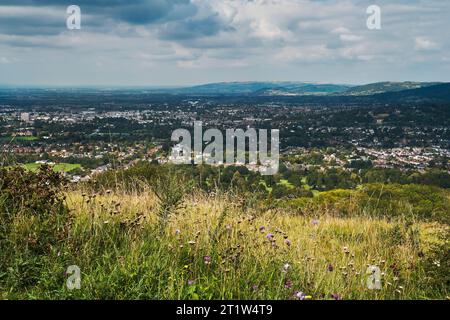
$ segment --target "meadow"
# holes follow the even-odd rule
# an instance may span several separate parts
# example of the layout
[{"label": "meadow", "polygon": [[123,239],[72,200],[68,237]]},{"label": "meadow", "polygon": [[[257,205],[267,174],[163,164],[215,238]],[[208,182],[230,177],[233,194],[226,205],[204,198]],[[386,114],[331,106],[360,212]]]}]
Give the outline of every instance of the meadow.
[{"label": "meadow", "polygon": [[[449,294],[448,224],[435,219],[427,219],[406,214],[392,218],[374,215],[365,207],[343,215],[338,214],[342,205],[334,207],[330,202],[311,205],[300,212],[289,207],[261,203],[230,191],[205,192],[195,188],[183,189],[184,181],[174,178],[153,184],[138,183],[136,188],[95,189],[89,188],[64,188],[63,192],[48,193],[47,198],[55,199],[49,213],[43,202],[35,205],[32,212],[22,206],[10,207],[9,216],[3,215],[0,260],[0,298],[9,299],[289,299],[297,300],[325,299],[447,299]],[[81,271],[81,289],[69,290],[65,284],[69,275],[65,272],[70,265],[78,265]],[[370,289],[367,284],[374,266],[380,269],[381,290]],[[22,203],[28,202],[21,191],[11,197],[22,197]],[[52,182],[55,174],[48,172],[47,179]],[[8,197],[3,196],[3,213]],[[36,181],[41,182],[46,179],[40,177]],[[44,210],[39,216],[35,213]]]},{"label": "meadow", "polygon": [[[72,171],[76,169],[80,169],[82,165],[78,164],[62,163],[58,163],[54,165],[53,166],[53,170],[56,172],[68,172]],[[42,164],[38,163],[28,163],[23,165],[25,169],[35,172],[38,171]]]}]

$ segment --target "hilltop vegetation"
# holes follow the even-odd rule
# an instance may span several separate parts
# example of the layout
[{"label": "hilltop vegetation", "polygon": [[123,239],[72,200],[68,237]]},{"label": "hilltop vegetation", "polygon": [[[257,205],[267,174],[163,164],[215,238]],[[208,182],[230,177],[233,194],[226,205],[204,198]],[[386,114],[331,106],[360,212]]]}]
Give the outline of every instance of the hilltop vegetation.
[{"label": "hilltop vegetation", "polygon": [[345,95],[354,95],[358,96],[369,95],[388,92],[396,92],[413,89],[418,89],[440,84],[436,82],[412,82],[408,81],[406,82],[381,82],[368,84],[354,87],[349,89],[344,92]]},{"label": "hilltop vegetation", "polygon": [[[152,172],[134,170],[100,176],[94,184],[67,188],[58,174],[44,166],[36,174],[22,169],[2,170],[0,177],[1,246],[0,257],[0,297],[9,299],[24,298],[60,299],[71,298],[118,299],[444,299],[449,295],[450,267],[448,233],[449,193],[436,187],[415,185],[366,185],[356,190],[339,190],[324,192],[313,198],[305,197],[275,201],[270,198],[256,200],[233,184],[228,189],[212,188],[207,192],[194,179],[171,168],[154,167]],[[66,270],[69,265],[79,265],[82,274],[80,290],[68,290],[64,284],[67,279]],[[381,272],[382,290],[371,290],[367,288],[368,266],[378,266]]]}]

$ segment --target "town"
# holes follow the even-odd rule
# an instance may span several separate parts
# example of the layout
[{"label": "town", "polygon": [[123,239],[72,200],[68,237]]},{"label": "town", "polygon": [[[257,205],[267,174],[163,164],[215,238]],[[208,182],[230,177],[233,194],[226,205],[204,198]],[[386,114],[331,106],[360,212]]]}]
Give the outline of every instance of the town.
[{"label": "town", "polygon": [[[287,167],[305,170],[315,169],[324,171],[339,168],[346,171],[352,171],[364,168],[392,168],[422,172],[430,167],[450,171],[450,130],[446,118],[430,107],[411,106],[407,107],[373,104],[341,104],[337,105],[278,101],[230,101],[226,98],[190,97],[180,97],[148,103],[93,103],[86,101],[71,107],[63,98],[61,105],[42,105],[38,103],[26,106],[0,105],[0,138],[3,166],[18,163],[34,170],[44,163],[52,164],[74,182],[88,180],[99,173],[118,168],[127,168],[140,161],[148,161],[163,164],[171,161],[171,149],[176,143],[170,140],[172,132],[181,127],[193,132],[194,121],[202,120],[204,128],[216,128],[224,132],[228,129],[242,129],[255,128],[280,130],[280,144],[281,162]],[[257,170],[252,164],[246,163],[249,170]]]}]

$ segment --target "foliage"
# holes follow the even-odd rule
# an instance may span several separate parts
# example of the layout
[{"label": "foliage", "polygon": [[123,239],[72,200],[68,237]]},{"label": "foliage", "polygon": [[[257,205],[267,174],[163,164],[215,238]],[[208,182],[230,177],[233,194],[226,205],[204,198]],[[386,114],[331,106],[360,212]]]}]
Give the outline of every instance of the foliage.
[{"label": "foliage", "polygon": [[26,288],[34,286],[41,281],[42,267],[57,252],[63,248],[68,237],[70,219],[67,208],[61,195],[61,189],[65,183],[60,175],[47,166],[42,166],[37,172],[33,173],[20,168],[0,169],[0,271],[0,281],[11,290],[26,290]]}]

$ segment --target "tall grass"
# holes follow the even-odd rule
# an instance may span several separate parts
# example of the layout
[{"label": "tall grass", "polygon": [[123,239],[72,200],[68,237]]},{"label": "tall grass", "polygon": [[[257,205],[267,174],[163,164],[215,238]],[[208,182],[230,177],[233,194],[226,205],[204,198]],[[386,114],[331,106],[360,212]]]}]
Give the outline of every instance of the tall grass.
[{"label": "tall grass", "polygon": [[[0,272],[0,297],[12,299],[19,298],[63,299],[68,298],[95,299],[367,299],[442,299],[448,295],[448,283],[436,280],[449,274],[443,261],[436,261],[435,248],[448,248],[447,235],[449,226],[436,222],[405,220],[401,217],[390,220],[381,217],[359,216],[339,217],[323,208],[309,208],[307,214],[276,207],[268,208],[246,205],[245,199],[228,193],[206,193],[198,191],[187,194],[168,211],[161,233],[161,196],[156,196],[149,185],[138,189],[118,190],[97,192],[76,190],[67,192],[66,202],[71,214],[67,215],[68,233],[65,240],[37,255],[30,250],[32,244],[26,244]],[[13,221],[7,239],[11,244],[28,238],[30,234],[37,231],[32,217],[17,215]],[[65,270],[71,264],[81,268],[81,289],[69,290],[66,286]],[[371,290],[367,288],[368,266],[377,265],[382,271],[382,290]]]}]

